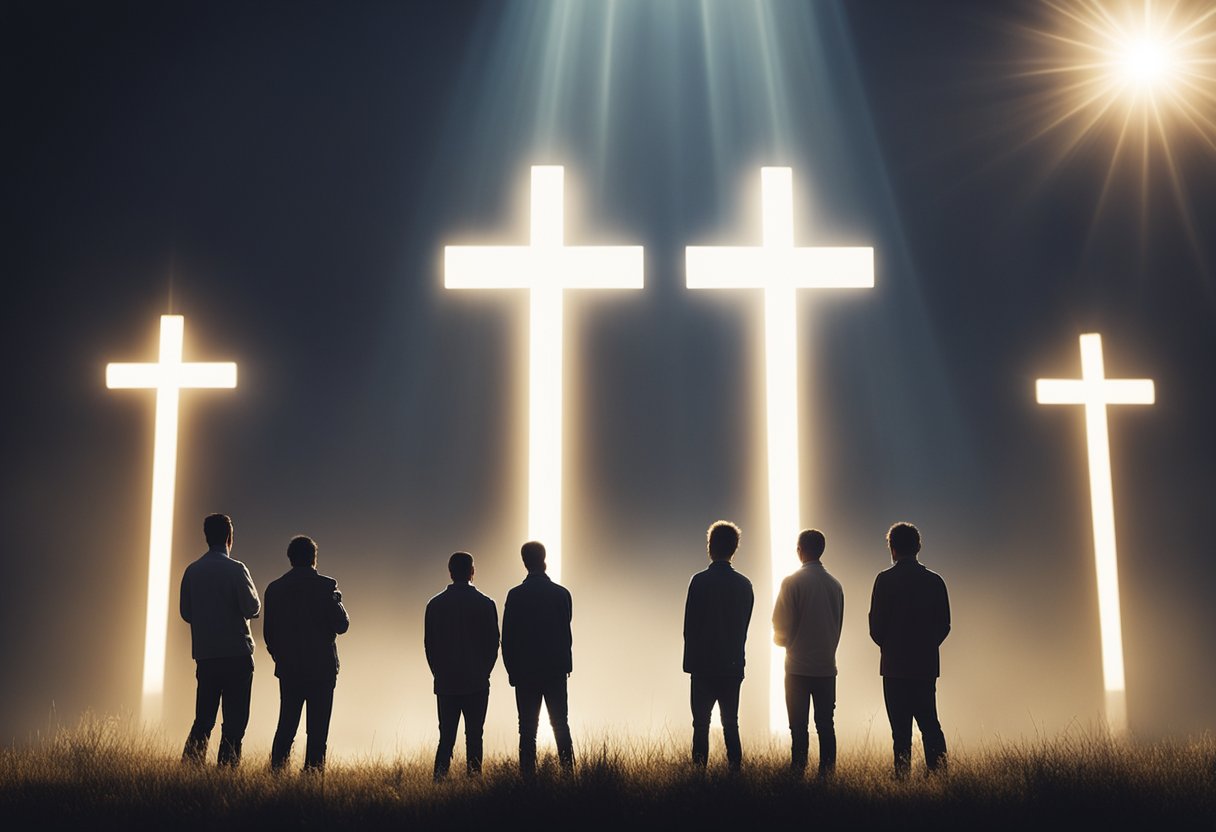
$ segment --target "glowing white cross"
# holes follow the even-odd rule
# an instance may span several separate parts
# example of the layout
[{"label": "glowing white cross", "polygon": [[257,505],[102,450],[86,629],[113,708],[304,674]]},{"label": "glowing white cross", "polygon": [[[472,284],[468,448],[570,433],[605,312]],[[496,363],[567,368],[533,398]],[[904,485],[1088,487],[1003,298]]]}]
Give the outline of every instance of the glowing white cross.
[{"label": "glowing white cross", "polygon": [[[763,288],[765,296],[765,341],[768,472],[772,592],[775,599],[799,533],[799,481],[796,290],[800,288],[871,288],[874,284],[872,247],[794,247],[792,173],[790,168],[765,167],[761,169],[763,225],[763,245],[759,247],[687,247],[686,252],[687,287],[697,289]],[[770,678],[770,725],[775,732],[786,728],[781,648],[773,648]]]},{"label": "glowing white cross", "polygon": [[111,363],[107,365],[106,382],[108,388],[156,389],[156,401],[146,626],[141,714],[145,722],[159,722],[162,710],[172,542],[179,400],[179,391],[184,388],[235,388],[237,366],[233,363],[182,363],[184,321],[180,315],[163,315],[161,319],[159,363]]},{"label": "glowing white cross", "polygon": [[529,246],[449,246],[445,248],[445,287],[453,289],[530,289],[530,323],[529,536],[546,544],[548,574],[556,581],[561,579],[563,293],[565,289],[639,289],[643,287],[643,249],[639,246],[601,247],[570,247],[563,244],[563,166],[535,166],[531,168],[531,238]]},{"label": "glowing white cross", "polygon": [[1062,404],[1085,405],[1092,516],[1106,703],[1106,718],[1112,734],[1122,734],[1127,729],[1125,687],[1112,482],[1106,405],[1115,404],[1153,404],[1155,398],[1154,381],[1145,379],[1105,379],[1101,335],[1084,333],[1080,338],[1082,376],[1081,380],[1039,379],[1036,386],[1037,401],[1042,404]]}]

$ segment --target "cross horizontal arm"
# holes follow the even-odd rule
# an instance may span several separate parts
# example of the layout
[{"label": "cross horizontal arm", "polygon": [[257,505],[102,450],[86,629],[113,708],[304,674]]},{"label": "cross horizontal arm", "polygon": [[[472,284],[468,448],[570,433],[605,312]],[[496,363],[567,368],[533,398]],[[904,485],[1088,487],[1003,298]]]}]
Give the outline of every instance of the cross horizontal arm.
[{"label": "cross horizontal arm", "polygon": [[691,246],[686,248],[687,287],[692,288],[773,288],[777,287],[806,288],[869,288],[874,286],[873,251],[872,247],[814,247],[794,248],[772,247],[735,247]]},{"label": "cross horizontal arm", "polygon": [[445,250],[445,287],[453,289],[561,288],[566,289],[643,289],[643,248],[639,246],[534,247],[528,246],[447,246]]},{"label": "cross horizontal arm", "polygon": [[106,386],[112,389],[194,388],[234,388],[237,384],[237,368],[234,362],[209,362],[205,363],[170,364],[132,363],[109,363],[106,370]]},{"label": "cross horizontal arm", "polygon": [[1096,382],[1072,379],[1038,379],[1036,385],[1037,401],[1041,404],[1069,404],[1073,405],[1088,404],[1133,404],[1152,405],[1155,400],[1154,381],[1146,379],[1108,379]]}]

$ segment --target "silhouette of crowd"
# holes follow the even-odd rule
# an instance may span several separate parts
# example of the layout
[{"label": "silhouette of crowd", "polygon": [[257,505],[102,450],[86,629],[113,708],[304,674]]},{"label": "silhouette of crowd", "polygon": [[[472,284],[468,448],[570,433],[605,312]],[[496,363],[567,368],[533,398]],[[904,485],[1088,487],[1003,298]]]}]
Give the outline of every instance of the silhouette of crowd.
[{"label": "silhouette of crowd", "polygon": [[[299,535],[287,545],[290,570],[266,586],[264,604],[245,565],[231,557],[234,535],[230,517],[212,513],[202,524],[209,550],[185,569],[181,586],[181,616],[190,626],[197,681],[195,717],[184,747],[182,760],[201,765],[221,706],[222,720],[217,763],[237,767],[249,718],[254,644],[248,621],[262,615],[264,639],[279,681],[280,711],[269,762],[274,771],[286,767],[302,715],[306,712],[304,770],[323,771],[339,663],[335,639],[350,627],[338,582],[317,572],[317,543]],[[439,733],[434,764],[435,781],[447,778],[461,720],[464,724],[467,775],[480,774],[491,673],[501,652],[518,711],[520,772],[529,779],[537,770],[537,730],[542,703],[547,710],[562,772],[573,772],[575,758],[569,723],[568,679],[573,669],[572,594],[546,574],[546,549],[540,541],[527,541],[520,549],[526,577],[506,594],[500,633],[497,604],[474,586],[474,557],[458,551],[447,559],[451,583],[426,603],[424,651],[434,680]],[[910,770],[913,721],[920,731],[928,772],[944,770],[947,747],[936,708],[936,681],[940,674],[939,648],[951,629],[945,581],[918,561],[922,537],[913,524],[896,522],[885,536],[892,565],[875,576],[869,613],[869,635],[879,647],[884,702],[891,729],[895,777],[905,778]],[[837,752],[834,724],[838,646],[843,625],[844,593],[841,584],[822,565],[827,539],[818,529],[802,530],[794,549],[801,566],[782,581],[772,612],[774,642],[785,649],[785,698],[789,723],[791,772],[801,775],[807,768],[812,721],[818,737],[818,775],[825,778],[834,774]],[[738,715],[747,636],[754,605],[752,583],[731,564],[742,536],[734,523],[717,520],[705,533],[709,566],[691,577],[685,600],[683,670],[690,675],[693,765],[707,766],[712,710],[718,707],[729,770],[739,771],[743,758]]]}]

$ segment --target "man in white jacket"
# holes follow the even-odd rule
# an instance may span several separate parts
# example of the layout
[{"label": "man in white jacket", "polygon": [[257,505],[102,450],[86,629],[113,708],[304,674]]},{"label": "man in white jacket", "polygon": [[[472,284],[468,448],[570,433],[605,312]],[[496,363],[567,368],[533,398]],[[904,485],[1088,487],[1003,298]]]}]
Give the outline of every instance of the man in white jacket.
[{"label": "man in white jacket", "polygon": [[814,528],[800,532],[797,547],[801,567],[783,580],[773,611],[774,642],[786,648],[785,674],[785,694],[791,737],[791,770],[799,775],[806,769],[809,746],[809,715],[812,700],[814,707],[814,722],[819,740],[819,776],[824,777],[833,774],[836,757],[836,742],[833,718],[835,702],[837,668],[835,655],[842,629],[844,597],[841,585],[822,565],[821,558],[826,546],[824,534]]}]

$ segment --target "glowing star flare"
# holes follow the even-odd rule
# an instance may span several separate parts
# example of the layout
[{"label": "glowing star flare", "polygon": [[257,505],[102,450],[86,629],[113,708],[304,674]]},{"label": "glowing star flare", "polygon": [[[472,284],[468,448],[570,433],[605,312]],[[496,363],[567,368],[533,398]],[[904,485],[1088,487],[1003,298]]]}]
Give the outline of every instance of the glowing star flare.
[{"label": "glowing star flare", "polygon": [[147,605],[141,715],[146,722],[157,723],[161,717],[163,697],[176,468],[179,397],[180,390],[187,388],[235,388],[237,369],[234,363],[182,363],[184,319],[177,315],[163,315],[161,319],[159,363],[109,363],[106,370],[106,386],[112,389],[156,389],[156,398]]},{"label": "glowing star flare", "polygon": [[531,168],[531,240],[528,246],[445,246],[445,286],[450,289],[530,289],[529,500],[528,536],[546,545],[548,574],[556,581],[561,580],[562,500],[562,418],[563,290],[568,289],[641,289],[643,285],[643,250],[641,246],[573,247],[564,245],[564,168],[560,166],[535,166]]},{"label": "glowing star flare", "polygon": [[[763,289],[765,302],[765,339],[768,490],[773,599],[788,568],[801,526],[799,520],[799,479],[796,290],[800,288],[871,288],[874,284],[872,247],[794,247],[792,170],[784,167],[761,168],[763,227],[762,247],[687,247],[686,252],[687,287],[695,289]],[[770,680],[770,725],[774,732],[786,728],[782,651],[776,647],[772,650]]]},{"label": "glowing star flare", "polygon": [[1106,407],[1112,404],[1154,404],[1154,381],[1143,379],[1105,379],[1101,335],[1084,333],[1080,338],[1082,376],[1081,380],[1038,379],[1036,389],[1039,404],[1085,405],[1092,515],[1107,720],[1111,734],[1123,734],[1127,728],[1124,670],[1112,482]]}]

